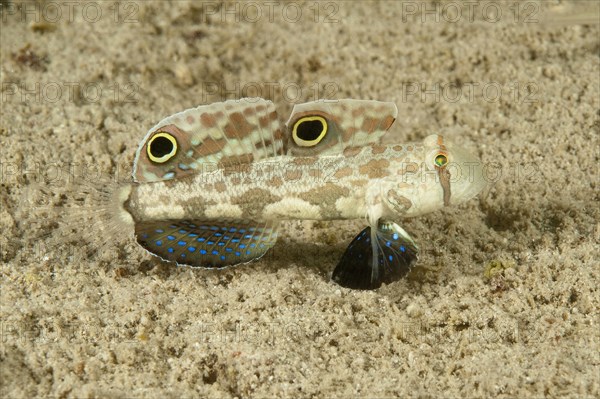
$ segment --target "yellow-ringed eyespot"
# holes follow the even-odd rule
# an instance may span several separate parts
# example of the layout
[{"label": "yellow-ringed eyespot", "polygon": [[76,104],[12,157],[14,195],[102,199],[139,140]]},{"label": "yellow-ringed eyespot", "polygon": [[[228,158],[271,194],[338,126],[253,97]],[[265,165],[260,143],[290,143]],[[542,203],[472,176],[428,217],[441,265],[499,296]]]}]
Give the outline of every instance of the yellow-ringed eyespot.
[{"label": "yellow-ringed eyespot", "polygon": [[292,136],[296,145],[303,147],[308,147],[317,145],[325,136],[328,129],[328,125],[326,119],[320,116],[307,116],[299,119],[293,124]]},{"label": "yellow-ringed eyespot", "polygon": [[440,167],[440,168],[445,166],[448,162],[448,159],[446,155],[442,153],[438,153],[440,154],[437,154],[434,160],[434,162],[435,166]]},{"label": "yellow-ringed eyespot", "polygon": [[159,132],[150,139],[147,145],[147,153],[150,160],[155,163],[165,163],[176,154],[178,147],[177,141],[173,135],[165,132]]}]

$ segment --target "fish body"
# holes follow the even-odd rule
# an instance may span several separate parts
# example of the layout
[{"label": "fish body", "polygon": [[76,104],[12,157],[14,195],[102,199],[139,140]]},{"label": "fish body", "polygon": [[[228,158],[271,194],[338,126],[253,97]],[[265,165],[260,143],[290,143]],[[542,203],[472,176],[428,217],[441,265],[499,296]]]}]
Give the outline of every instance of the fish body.
[{"label": "fish body", "polygon": [[320,220],[363,219],[369,225],[354,238],[334,272],[333,280],[349,288],[371,289],[398,279],[407,273],[417,259],[418,248],[410,236],[392,220],[416,216],[468,200],[484,187],[482,164],[467,152],[447,142],[439,135],[430,135],[420,142],[382,145],[378,142],[395,120],[397,111],[395,104],[373,101],[343,100],[331,102],[322,101],[296,105],[285,127],[279,120],[271,102],[259,99],[244,99],[198,107],[166,118],[150,130],[138,148],[133,172],[134,182],[120,188],[117,197],[121,219],[133,226],[137,243],[164,260],[197,267],[221,267],[245,263],[261,256],[276,243],[279,222],[283,220]]},{"label": "fish body", "polygon": [[[248,218],[259,221],[274,220],[335,220],[364,218],[369,212],[368,203],[383,202],[385,214],[401,217],[416,216],[428,212],[427,202],[443,201],[443,190],[439,190],[439,175],[426,167],[426,147],[421,142],[407,145],[372,145],[350,148],[339,155],[305,157],[279,156],[247,164],[218,168],[207,165],[204,171],[175,181],[165,181],[133,185],[127,209],[136,221],[171,219],[189,219]],[[463,171],[470,173],[467,166]]]}]

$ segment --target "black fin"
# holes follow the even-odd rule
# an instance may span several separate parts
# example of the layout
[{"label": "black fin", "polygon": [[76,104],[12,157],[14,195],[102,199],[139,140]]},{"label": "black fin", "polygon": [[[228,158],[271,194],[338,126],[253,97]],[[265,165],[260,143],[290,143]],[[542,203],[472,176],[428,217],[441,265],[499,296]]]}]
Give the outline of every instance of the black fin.
[{"label": "black fin", "polygon": [[181,265],[209,268],[218,268],[247,262],[261,257],[275,244],[277,237],[277,222],[258,222],[247,220],[219,219],[217,220],[164,220],[136,223],[135,228],[136,239],[141,246],[164,260],[174,262]]},{"label": "black fin", "polygon": [[[380,222],[375,235],[375,242],[372,241],[371,227],[366,227],[351,242],[332,274],[332,280],[344,287],[355,289],[377,289],[384,283],[388,284],[405,276],[411,269],[418,259],[418,248],[410,236],[399,226],[392,222]],[[373,267],[373,258],[377,258],[377,267]]]}]

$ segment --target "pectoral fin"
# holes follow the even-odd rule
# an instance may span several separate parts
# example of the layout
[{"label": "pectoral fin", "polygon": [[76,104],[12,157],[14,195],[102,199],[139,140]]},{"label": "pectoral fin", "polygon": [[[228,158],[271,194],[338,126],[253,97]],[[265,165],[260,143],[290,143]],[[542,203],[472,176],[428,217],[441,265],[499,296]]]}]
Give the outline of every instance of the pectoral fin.
[{"label": "pectoral fin", "polygon": [[392,222],[380,221],[374,235],[370,226],[362,230],[349,245],[333,273],[332,280],[344,287],[356,289],[377,289],[384,283],[388,284],[405,276],[415,264],[418,258],[418,248],[410,236],[398,225]]}]

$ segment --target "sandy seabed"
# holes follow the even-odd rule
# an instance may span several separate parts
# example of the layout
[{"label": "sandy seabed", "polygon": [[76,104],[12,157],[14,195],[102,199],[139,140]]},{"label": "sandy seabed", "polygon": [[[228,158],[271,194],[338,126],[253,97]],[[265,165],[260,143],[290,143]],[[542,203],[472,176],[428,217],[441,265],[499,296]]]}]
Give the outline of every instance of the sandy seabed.
[{"label": "sandy seabed", "polygon": [[[590,398],[600,396],[599,243],[600,32],[592,2],[515,2],[466,4],[457,2],[265,2],[220,4],[215,2],[1,2],[0,242],[1,303],[0,394],[3,398],[317,397],[425,397]],[[353,291],[336,286],[328,278],[347,245],[362,226],[361,222],[286,222],[280,241],[268,256],[250,265],[218,271],[172,267],[149,255],[133,242],[104,235],[90,224],[77,224],[80,233],[66,245],[55,245],[66,211],[42,206],[35,196],[58,165],[91,165],[104,176],[129,173],[137,145],[148,129],[163,117],[193,106],[254,94],[273,100],[285,121],[294,103],[324,98],[356,98],[396,102],[400,115],[384,142],[404,144],[437,132],[463,145],[490,165],[492,186],[487,195],[454,208],[401,222],[421,246],[420,262],[406,279],[374,291]],[[68,203],[69,189],[59,186],[50,204]]]}]

